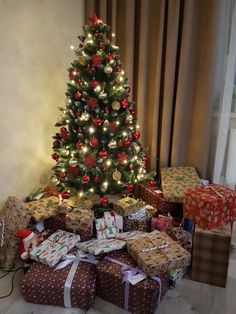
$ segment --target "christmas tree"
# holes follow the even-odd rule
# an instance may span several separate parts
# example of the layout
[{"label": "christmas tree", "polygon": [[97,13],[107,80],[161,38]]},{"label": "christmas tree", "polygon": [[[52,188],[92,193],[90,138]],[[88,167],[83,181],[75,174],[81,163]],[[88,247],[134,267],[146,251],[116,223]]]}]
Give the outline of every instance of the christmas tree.
[{"label": "christmas tree", "polygon": [[108,37],[111,33],[109,27],[94,15],[90,20],[90,25],[84,25],[85,36],[78,37],[82,42],[76,52],[77,59],[72,62],[69,70],[69,81],[66,96],[66,105],[59,108],[62,113],[55,125],[61,129],[54,137],[52,158],[56,161],[56,165],[52,168],[52,181],[61,192],[63,199],[77,192],[81,197],[90,193],[96,193],[100,195],[124,189],[130,193],[134,188],[134,184],[152,177],[153,173],[146,173],[146,149],[139,142],[140,134],[134,109],[134,102],[129,100],[130,88],[127,84],[127,76],[123,69],[119,54],[119,47],[113,44]]}]

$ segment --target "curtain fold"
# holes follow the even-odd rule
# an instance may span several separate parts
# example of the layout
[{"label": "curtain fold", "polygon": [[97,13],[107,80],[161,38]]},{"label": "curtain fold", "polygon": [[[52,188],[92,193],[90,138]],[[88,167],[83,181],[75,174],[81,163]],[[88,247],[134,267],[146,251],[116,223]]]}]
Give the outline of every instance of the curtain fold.
[{"label": "curtain fold", "polygon": [[120,48],[120,55],[129,78],[128,82],[132,91],[131,95],[136,103],[137,114],[141,132],[141,142],[149,148],[149,169],[158,171],[161,166],[194,166],[202,177],[206,176],[208,152],[211,112],[214,96],[214,86],[216,62],[216,53],[218,42],[219,19],[220,13],[224,6],[224,1],[218,0],[158,0],[99,0],[87,0],[86,5],[86,19],[95,13],[105,22],[112,26],[112,31],[117,36],[113,39]]}]

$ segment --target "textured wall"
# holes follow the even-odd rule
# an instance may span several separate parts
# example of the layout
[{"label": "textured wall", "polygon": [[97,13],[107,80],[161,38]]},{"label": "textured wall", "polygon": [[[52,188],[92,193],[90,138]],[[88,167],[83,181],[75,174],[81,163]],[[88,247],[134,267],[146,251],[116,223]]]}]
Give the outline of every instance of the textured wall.
[{"label": "textured wall", "polygon": [[4,202],[8,195],[14,195],[24,198],[31,190],[47,183],[50,177],[50,169],[54,163],[50,158],[52,141],[51,137],[55,132],[54,124],[59,116],[58,106],[64,104],[67,77],[67,69],[70,63],[74,58],[74,52],[70,50],[70,45],[78,45],[77,35],[82,33],[83,17],[83,0],[0,0],[0,88],[0,165],[1,169],[0,182],[0,205]]}]

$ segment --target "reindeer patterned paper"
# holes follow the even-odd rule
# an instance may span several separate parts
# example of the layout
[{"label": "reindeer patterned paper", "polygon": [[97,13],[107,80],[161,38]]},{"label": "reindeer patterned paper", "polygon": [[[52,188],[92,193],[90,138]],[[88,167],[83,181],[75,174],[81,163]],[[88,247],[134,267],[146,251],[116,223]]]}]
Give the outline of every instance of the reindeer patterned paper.
[{"label": "reindeer patterned paper", "polygon": [[161,177],[163,194],[165,199],[171,201],[182,202],[185,195],[185,191],[189,188],[196,188],[200,186],[200,180],[196,171],[195,168],[191,167],[171,167],[167,168],[161,168]]},{"label": "reindeer patterned paper", "polygon": [[153,276],[165,272],[170,269],[178,268],[190,265],[191,255],[176,242],[170,238],[167,234],[158,232],[159,231],[152,231],[154,232],[144,234],[139,237],[132,239],[127,239],[127,249],[129,253],[134,259],[137,263],[144,271],[148,275]]},{"label": "reindeer patterned paper", "polygon": [[94,215],[92,211],[91,210],[75,208],[74,210],[66,214],[66,227],[69,229],[75,230],[75,231],[79,230],[83,230],[84,231],[88,230],[92,223],[93,223]]}]

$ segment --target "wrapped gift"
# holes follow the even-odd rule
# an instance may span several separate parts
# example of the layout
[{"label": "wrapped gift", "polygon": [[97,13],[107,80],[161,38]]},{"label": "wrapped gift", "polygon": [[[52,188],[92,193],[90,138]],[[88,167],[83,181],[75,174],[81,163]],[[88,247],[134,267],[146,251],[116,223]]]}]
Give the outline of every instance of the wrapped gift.
[{"label": "wrapped gift", "polygon": [[67,204],[72,207],[76,208],[80,210],[91,210],[91,209],[94,204],[92,200],[88,199],[81,199],[80,197],[72,196],[74,197],[70,197],[67,201]]},{"label": "wrapped gift", "polygon": [[141,208],[142,208],[144,204],[145,203],[139,200],[128,196],[128,197],[123,198],[118,200],[113,203],[114,211],[124,217],[136,212]]},{"label": "wrapped gift", "polygon": [[197,224],[203,228],[210,229],[223,225],[227,224],[233,221],[235,216],[236,210],[236,191],[232,190],[216,184],[211,184],[209,185],[200,187],[196,189],[191,189],[187,190],[184,200],[184,216],[192,220]]},{"label": "wrapped gift", "polygon": [[97,239],[103,239],[110,238],[114,238],[118,233],[123,231],[123,217],[112,211],[110,212],[104,212],[104,218],[100,218],[95,220],[95,224],[97,233]]},{"label": "wrapped gift", "polygon": [[191,253],[192,251],[192,235],[191,233],[187,231],[182,228],[178,227],[173,227],[171,228],[167,228],[166,232],[172,239],[176,241],[184,248]]},{"label": "wrapped gift", "polygon": [[19,239],[16,234],[18,230],[27,228],[29,224],[31,217],[31,212],[27,209],[26,204],[22,202],[17,198],[13,196],[9,196],[1,212],[1,217],[2,225],[1,232],[3,237],[0,247],[0,268],[7,270],[13,268],[15,264],[15,260],[19,250]]},{"label": "wrapped gift", "polygon": [[32,216],[35,221],[40,221],[54,216],[59,213],[67,212],[70,208],[66,203],[66,202],[59,203],[59,201],[58,197],[52,196],[50,197],[44,198],[34,201],[27,203],[26,204],[27,209],[31,212]]},{"label": "wrapped gift", "polygon": [[100,240],[94,239],[84,242],[78,243],[77,247],[78,246],[81,250],[91,253],[89,254],[98,255],[104,253],[110,252],[116,250],[124,248],[126,245],[126,241],[117,239],[115,238],[111,238],[113,239],[102,239]]},{"label": "wrapped gift", "polygon": [[158,210],[159,213],[167,215],[169,212],[174,219],[179,218],[177,219],[182,220],[183,216],[183,214],[182,203],[169,201],[164,198],[163,193],[161,190],[154,188],[156,187],[152,187],[147,183],[142,183],[139,187],[139,197],[147,203],[151,205]]},{"label": "wrapped gift", "polygon": [[93,223],[94,217],[93,211],[85,209],[76,208],[72,211],[66,214],[66,227],[74,231],[78,230],[82,230],[85,231],[89,229]]},{"label": "wrapped gift", "polygon": [[45,240],[38,246],[32,249],[30,253],[30,258],[52,267],[70,250],[80,241],[80,236],[62,230],[58,230],[58,231],[54,233]]},{"label": "wrapped gift", "polygon": [[231,235],[231,226],[232,225],[228,224],[221,227],[215,228],[211,230],[205,230],[198,226],[196,226],[193,238],[192,265],[191,278],[194,280],[205,283],[219,286],[224,287],[226,286],[228,266],[229,260],[230,249]]},{"label": "wrapped gift", "polygon": [[151,231],[158,230],[164,232],[165,232],[168,227],[172,226],[173,218],[173,217],[169,215],[167,216],[162,215],[158,215],[158,217],[152,217],[151,222]]},{"label": "wrapped gift", "polygon": [[161,175],[162,189],[164,197],[167,200],[179,202],[183,201],[185,195],[185,191],[190,188],[196,188],[200,186],[201,185],[200,180],[196,171],[195,168],[191,167],[170,167],[166,168],[161,168]]},{"label": "wrapped gift", "polygon": [[156,231],[152,231],[154,232],[144,234],[132,239],[127,239],[127,249],[129,253],[143,270],[147,274],[151,276],[166,272],[170,269],[178,268],[183,267],[190,265],[191,256],[189,252],[182,248],[177,242],[173,240],[165,233],[160,232]]},{"label": "wrapped gift", "polygon": [[137,230],[145,232],[150,232],[150,225],[151,221],[152,213],[154,213],[153,209],[155,209],[153,207],[149,205],[145,205],[135,213],[129,215],[125,217],[124,218],[124,231],[128,231]]},{"label": "wrapped gift", "polygon": [[34,262],[24,277],[21,284],[22,295],[27,302],[57,306],[68,307],[75,307],[87,310],[93,305],[95,299],[96,285],[96,269],[95,265],[84,261],[79,262],[75,261],[73,263],[59,270],[55,270],[47,266],[37,262]]},{"label": "wrapped gift", "polygon": [[186,273],[188,269],[187,267],[183,267],[181,268],[180,268],[168,271],[169,279],[169,283],[171,287],[175,288],[177,284],[179,284],[182,279]]},{"label": "wrapped gift", "polygon": [[133,231],[123,232],[116,235],[116,239],[117,238],[121,240],[125,240],[126,241],[128,239],[136,237],[143,233],[142,231],[135,230]]},{"label": "wrapped gift", "polygon": [[[97,295],[105,300],[114,304],[134,314],[153,314],[160,300],[165,294],[168,289],[168,278],[167,274],[163,274],[158,278],[149,278],[137,269],[137,265],[125,250],[120,250],[111,253],[104,259],[97,264]],[[142,281],[136,283],[132,280],[137,278],[136,274],[143,276]],[[132,281],[133,284],[129,283]]]}]

